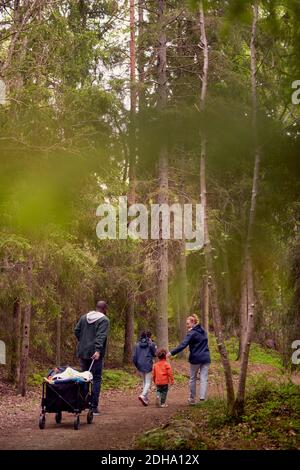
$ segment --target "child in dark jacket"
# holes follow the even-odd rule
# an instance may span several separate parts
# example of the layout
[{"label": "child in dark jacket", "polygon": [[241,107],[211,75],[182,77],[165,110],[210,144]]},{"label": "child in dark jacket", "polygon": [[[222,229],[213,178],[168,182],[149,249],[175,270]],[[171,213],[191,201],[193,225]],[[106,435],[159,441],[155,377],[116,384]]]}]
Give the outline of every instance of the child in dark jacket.
[{"label": "child in dark jacket", "polygon": [[156,385],[156,392],[157,394],[156,403],[158,407],[167,407],[166,401],[169,387],[169,384],[174,385],[174,379],[172,369],[170,365],[166,359],[167,352],[165,349],[161,349],[157,352],[157,356],[159,360],[154,366],[153,371],[153,380]]},{"label": "child in dark jacket", "polygon": [[150,331],[144,331],[141,335],[139,342],[136,345],[134,350],[133,361],[134,364],[142,376],[143,380],[143,390],[141,394],[138,398],[144,406],[148,406],[149,404],[148,394],[151,386],[152,372],[153,364],[153,360],[156,355],[156,347],[155,343],[151,339],[152,335]]}]

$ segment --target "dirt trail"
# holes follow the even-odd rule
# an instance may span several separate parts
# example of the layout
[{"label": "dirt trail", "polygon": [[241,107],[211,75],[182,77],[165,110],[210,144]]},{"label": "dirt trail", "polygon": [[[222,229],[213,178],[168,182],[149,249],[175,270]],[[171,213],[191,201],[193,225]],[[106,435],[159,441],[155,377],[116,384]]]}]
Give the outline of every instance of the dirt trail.
[{"label": "dirt trail", "polygon": [[148,407],[143,407],[137,399],[137,394],[131,391],[125,396],[119,396],[117,392],[104,393],[102,397],[101,416],[95,417],[92,425],[86,425],[86,412],[82,413],[80,429],[76,432],[73,428],[74,416],[64,412],[62,424],[56,425],[53,414],[47,415],[46,428],[40,431],[38,425],[39,407],[37,403],[28,419],[23,422],[21,428],[14,429],[13,434],[7,430],[2,430],[0,440],[0,449],[95,449],[99,450],[110,449],[127,449],[131,447],[135,436],[146,430],[159,425],[167,420],[178,411],[186,406],[187,386],[182,386],[171,391],[168,408],[160,409],[156,408],[153,401],[154,393],[152,393],[152,404]]},{"label": "dirt trail", "polygon": [[[168,408],[157,409],[154,402],[155,392],[151,392],[151,403],[149,407],[143,407],[137,399],[139,390],[131,390],[124,392],[113,391],[103,392],[101,396],[101,416],[95,417],[92,425],[86,425],[86,411],[81,414],[81,427],[77,432],[73,428],[74,415],[63,413],[63,422],[59,425],[55,424],[54,414],[47,414],[46,427],[43,431],[38,428],[38,422],[40,402],[39,393],[23,398],[14,396],[6,404],[2,401],[6,398],[1,396],[2,404],[0,408],[0,449],[20,449],[24,450],[35,449],[41,450],[46,449],[92,449],[96,450],[117,449],[125,450],[132,447],[135,437],[147,430],[158,426],[166,422],[174,415],[182,410],[186,409],[188,393],[188,383],[182,383],[171,388],[168,400]],[[223,382],[218,372],[212,366],[210,374],[208,396],[224,396],[225,392]],[[186,363],[177,361],[176,368],[182,374],[188,374],[188,368]],[[262,366],[251,368],[253,373],[262,372]],[[268,368],[269,374],[272,368]]]}]

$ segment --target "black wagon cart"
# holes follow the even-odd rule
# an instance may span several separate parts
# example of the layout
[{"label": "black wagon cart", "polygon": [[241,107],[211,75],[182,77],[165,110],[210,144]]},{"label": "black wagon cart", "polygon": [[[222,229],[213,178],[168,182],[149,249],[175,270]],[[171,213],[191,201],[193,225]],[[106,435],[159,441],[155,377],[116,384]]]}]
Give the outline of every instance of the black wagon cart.
[{"label": "black wagon cart", "polygon": [[44,379],[42,387],[42,392],[41,411],[39,419],[39,428],[44,430],[46,423],[46,413],[51,413],[55,414],[55,420],[58,425],[62,420],[62,412],[66,412],[74,414],[74,429],[78,430],[80,426],[80,415],[82,411],[88,409],[87,418],[87,423],[91,424],[93,420],[93,413],[91,405],[92,377],[90,373],[91,380],[85,380],[80,377],[73,377],[69,379],[61,380],[51,380],[51,374],[58,371],[61,373],[67,371],[66,366],[51,370],[48,376],[48,379]]}]

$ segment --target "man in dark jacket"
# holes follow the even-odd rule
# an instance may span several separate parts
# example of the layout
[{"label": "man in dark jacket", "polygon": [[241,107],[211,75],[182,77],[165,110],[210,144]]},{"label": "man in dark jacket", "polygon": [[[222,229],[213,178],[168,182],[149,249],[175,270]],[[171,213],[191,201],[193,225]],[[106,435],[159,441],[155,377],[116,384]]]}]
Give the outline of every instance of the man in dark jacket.
[{"label": "man in dark jacket", "polygon": [[133,361],[134,364],[143,377],[143,389],[142,393],[138,398],[144,406],[148,406],[149,402],[148,397],[148,393],[151,386],[152,373],[153,363],[153,359],[156,354],[156,347],[155,343],[151,339],[151,331],[144,331],[141,335],[139,342],[136,345],[134,350]]},{"label": "man in dark jacket", "polygon": [[197,315],[192,315],[187,318],[187,326],[188,332],[182,343],[168,353],[168,357],[172,355],[173,356],[177,354],[189,346],[190,352],[189,356],[190,370],[190,391],[189,404],[195,404],[196,392],[196,383],[198,370],[200,370],[200,401],[205,400],[207,386],[209,365],[211,361],[210,357],[210,353],[208,345],[208,337],[206,331],[200,326]]},{"label": "man in dark jacket", "polygon": [[93,377],[92,406],[94,415],[98,415],[99,411],[98,407],[99,403],[99,398],[101,386],[102,376],[103,361],[105,353],[108,333],[109,329],[109,320],[106,315],[107,309],[107,305],[105,301],[99,301],[96,306],[96,310],[88,313],[82,316],[81,317],[75,328],[75,335],[78,341],[77,351],[77,355],[80,360],[81,370],[84,371],[89,370],[92,362],[94,359],[94,363],[91,370]]}]

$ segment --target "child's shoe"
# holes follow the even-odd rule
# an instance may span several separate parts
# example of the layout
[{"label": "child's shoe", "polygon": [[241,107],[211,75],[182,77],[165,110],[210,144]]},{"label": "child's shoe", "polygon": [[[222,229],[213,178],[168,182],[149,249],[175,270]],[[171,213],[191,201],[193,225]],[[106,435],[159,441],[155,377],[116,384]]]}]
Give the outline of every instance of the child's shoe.
[{"label": "child's shoe", "polygon": [[162,406],[160,407],[165,408],[169,406],[165,403],[160,405]]}]

